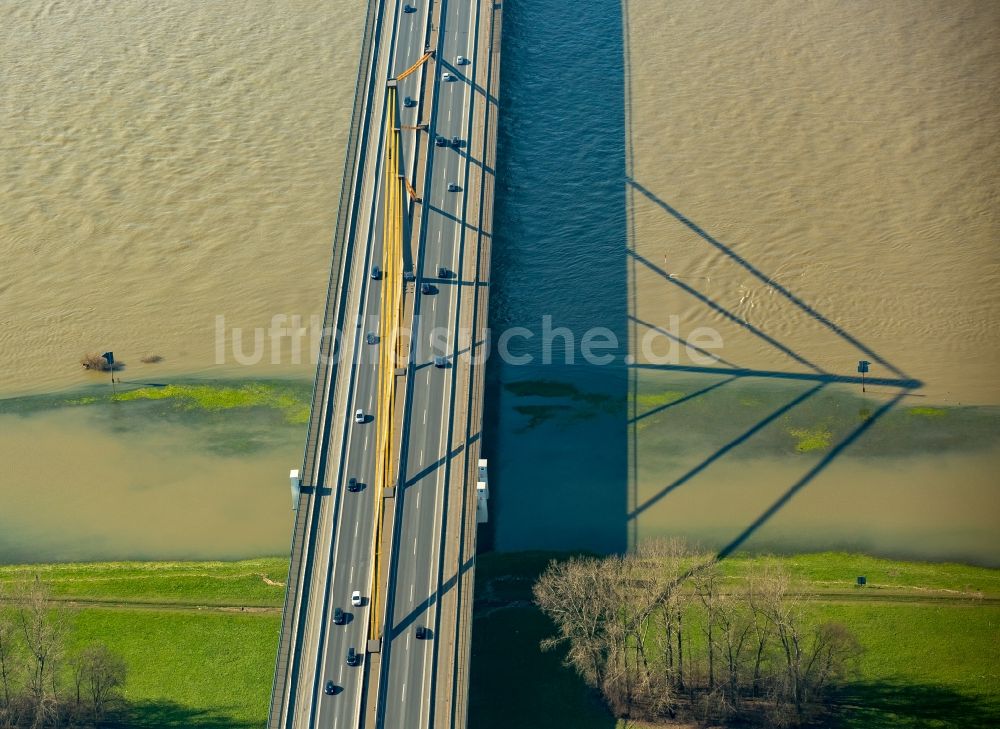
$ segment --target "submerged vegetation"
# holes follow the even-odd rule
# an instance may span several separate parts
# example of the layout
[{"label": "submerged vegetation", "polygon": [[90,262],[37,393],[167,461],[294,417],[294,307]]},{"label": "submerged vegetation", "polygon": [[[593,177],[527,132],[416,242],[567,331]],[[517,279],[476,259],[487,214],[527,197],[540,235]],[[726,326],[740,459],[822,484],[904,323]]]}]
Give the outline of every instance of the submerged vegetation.
[{"label": "submerged vegetation", "polygon": [[304,424],[309,420],[311,383],[296,381],[223,381],[179,383],[120,383],[114,392],[110,386],[96,387],[70,394],[37,395],[0,400],[0,417],[8,421],[0,427],[14,427],[11,418],[48,414],[60,417],[63,411],[70,416],[65,420],[83,428],[91,428],[123,438],[151,437],[170,438],[176,447],[188,452],[206,452],[223,457],[244,456],[275,448],[300,447]]},{"label": "submerged vegetation", "polygon": [[254,408],[278,412],[288,424],[302,424],[308,421],[311,388],[310,383],[284,380],[240,381],[219,380],[190,383],[134,383],[127,381],[119,384],[116,392],[107,387],[95,387],[70,395],[37,395],[5,399],[0,399],[0,415],[8,414],[25,415],[63,407],[96,406],[120,403],[130,405],[145,403],[160,407],[151,415],[161,415],[166,412],[214,414]]},{"label": "submerged vegetation", "polygon": [[240,386],[210,385],[167,385],[160,387],[145,387],[112,395],[111,399],[118,402],[125,402],[141,400],[171,400],[182,410],[200,410],[212,412],[256,407],[271,408],[281,411],[289,423],[304,423],[308,421],[309,403],[301,398],[301,392],[277,386],[273,384],[250,383]]},{"label": "submerged vegetation", "polygon": [[802,428],[795,428],[789,430],[790,435],[797,439],[795,446],[795,450],[801,453],[805,453],[817,450],[821,450],[829,447],[832,437],[831,431],[821,426],[814,429]]},{"label": "submerged vegetation", "polygon": [[515,405],[514,411],[528,418],[527,423],[519,430],[523,433],[548,422],[563,424],[594,418],[602,414],[609,415],[624,411],[625,404],[605,393],[586,391],[571,383],[552,380],[523,380],[503,384],[504,389],[516,397],[534,400],[534,402]]},{"label": "submerged vegetation", "polygon": [[[878,400],[852,391],[849,387],[829,387],[795,402],[806,391],[800,386],[776,385],[749,378],[738,383],[708,378],[664,381],[661,387],[641,380],[630,398],[587,390],[571,382],[544,379],[507,382],[502,387],[515,398],[511,409],[526,420],[519,430],[527,431],[548,423],[564,425],[601,416],[620,420],[620,428],[634,428],[644,441],[654,442],[662,432],[664,451],[684,452],[692,439],[716,441],[721,433],[738,426],[754,432],[754,437],[740,449],[736,456],[823,454],[873,419],[886,400]],[[884,413],[852,448],[853,455],[882,456],[965,450],[996,446],[1000,440],[1000,407],[899,407]]]},{"label": "submerged vegetation", "polygon": [[913,416],[926,417],[942,417],[947,415],[947,410],[942,408],[928,407],[915,407],[908,410],[909,414]]}]

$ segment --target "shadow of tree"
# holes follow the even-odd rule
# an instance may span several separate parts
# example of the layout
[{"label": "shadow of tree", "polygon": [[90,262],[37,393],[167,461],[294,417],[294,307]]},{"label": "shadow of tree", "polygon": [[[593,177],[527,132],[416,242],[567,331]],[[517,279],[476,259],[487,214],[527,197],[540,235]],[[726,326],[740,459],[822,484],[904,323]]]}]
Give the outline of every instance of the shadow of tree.
[{"label": "shadow of tree", "polygon": [[926,727],[939,727],[943,729],[984,729],[1000,726],[1000,703],[983,698],[958,692],[947,686],[888,680],[850,683],[831,699],[833,714],[821,725],[843,729],[914,729]]},{"label": "shadow of tree", "polygon": [[104,729],[256,729],[263,724],[263,719],[257,722],[234,718],[221,710],[192,707],[166,700],[132,702],[117,716],[101,722],[99,726]]},{"label": "shadow of tree", "polygon": [[515,726],[543,726],[552,729],[613,729],[618,725],[598,693],[590,689],[575,672],[564,664],[565,650],[541,651],[540,642],[556,633],[555,625],[533,604],[532,586],[552,559],[565,560],[571,554],[555,552],[521,552],[514,554],[484,554],[479,557],[476,574],[474,625],[472,636],[472,668],[470,676],[468,725],[477,729],[504,729]]}]

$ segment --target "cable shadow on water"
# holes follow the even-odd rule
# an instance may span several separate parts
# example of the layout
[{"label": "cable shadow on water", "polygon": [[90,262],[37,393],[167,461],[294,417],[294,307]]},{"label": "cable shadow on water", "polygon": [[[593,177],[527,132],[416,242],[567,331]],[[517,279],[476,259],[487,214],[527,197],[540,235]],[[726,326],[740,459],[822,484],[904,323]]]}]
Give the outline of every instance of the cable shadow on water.
[{"label": "cable shadow on water", "polygon": [[[640,504],[638,497],[638,434],[636,427],[641,417],[636,414],[630,419],[633,463],[629,520],[630,544],[634,546],[638,537],[638,518],[668,495],[723,458],[776,420],[818,393],[824,387],[833,383],[883,385],[899,390],[891,399],[832,448],[821,461],[790,486],[779,499],[748,524],[744,530],[720,550],[719,558],[727,556],[742,545],[820,473],[826,469],[853,443],[860,438],[904,397],[923,385],[920,381],[907,377],[903,371],[860,343],[840,327],[808,306],[797,296],[741,257],[735,257],[741,265],[779,292],[799,309],[804,311],[857,350],[860,354],[880,363],[899,377],[877,377],[863,379],[859,376],[830,373],[808,359],[786,343],[767,333],[686,282],[680,280],[631,249],[628,254],[635,264],[653,272],[664,282],[679,289],[707,307],[710,313],[720,315],[804,367],[805,371],[764,370],[733,366],[666,365],[636,364],[631,367],[633,399],[637,397],[639,376],[642,371],[656,370],[670,372],[726,376],[730,378],[702,389],[681,400],[686,401],[696,395],[705,394],[735,379],[756,378],[794,382],[815,382],[814,387],[764,418],[733,440],[729,441]],[[689,228],[694,226],[700,238],[710,241],[713,247],[729,249],[664,203],[665,209]],[[633,310],[629,320],[649,330],[667,334],[680,344],[687,344],[685,340],[652,323],[639,319]],[[715,363],[724,363],[720,357],[711,356]],[[652,193],[642,188],[643,195],[649,198]],[[630,180],[629,187],[636,188],[636,184]]]},{"label": "cable shadow on water", "polygon": [[[854,426],[800,477],[794,480],[774,503],[762,505],[759,513],[746,514],[746,527],[720,548],[720,558],[741,547],[793,498],[839,458],[902,400],[923,385],[868,346],[785,284],[722,241],[636,178],[635,116],[628,0],[622,0],[626,119],[626,173],[624,181],[628,237],[630,343],[632,360],[629,369],[629,497],[628,524],[629,546],[634,548],[639,540],[639,517],[646,519],[667,505],[665,499],[714,465],[746,456],[746,448],[755,437],[769,441],[762,431],[798,411],[832,384],[869,384],[892,388],[891,398],[859,425]],[[858,360],[869,360],[888,370],[888,375],[863,379],[855,374],[826,370],[825,363],[802,349],[804,342],[795,342],[751,321],[716,298],[649,260],[640,244],[651,239],[640,237],[636,220],[642,206],[643,228],[666,236],[681,228],[686,234],[687,253],[694,253],[697,260],[717,261],[715,265],[734,264],[766,287],[789,311],[819,325],[819,330],[837,338],[856,354]],[[787,401],[729,436],[711,432],[708,450],[662,486],[647,485],[640,496],[639,475],[643,460],[664,458],[657,451],[659,439],[673,436],[666,423],[687,431],[709,412],[728,426],[737,415],[726,395],[739,380],[806,385],[807,391],[789,395]],[[743,366],[697,346],[657,322],[669,312],[639,312],[639,294],[654,293],[664,285],[695,304],[695,320],[702,309],[705,322],[722,320],[765,345],[764,350],[780,354],[788,369]],[[679,376],[718,378],[688,389],[684,396],[644,412],[638,411],[650,379],[642,376],[658,371]],[[665,337],[688,351],[694,363],[648,364],[636,361],[643,336]],[[665,421],[652,417],[670,409],[671,416]],[[704,253],[691,247],[704,245]]]},{"label": "cable shadow on water", "polygon": [[902,379],[911,379],[903,371],[855,338],[843,328],[830,320],[773,278],[767,275],[733,250],[708,233],[702,228],[630,176],[626,184],[664,211],[718,251],[747,271],[760,281],[792,303],[799,309],[844,340],[856,349],[891,371]]},{"label": "cable shadow on water", "polygon": [[790,486],[786,492],[752,522],[736,537],[718,552],[717,559],[721,560],[729,556],[740,547],[762,526],[770,519],[819,474],[823,471],[848,447],[857,440],[903,399],[907,392],[901,391],[891,400],[883,405],[836,445],[800,479]]},{"label": "cable shadow on water", "polygon": [[637,519],[641,513],[650,508],[670,493],[686,483],[734,449],[748,440],[755,434],[773,422],[822,390],[826,385],[822,383],[799,395],[764,418],[759,421],[743,433],[723,446],[680,477],[638,506],[629,515],[629,519]]}]

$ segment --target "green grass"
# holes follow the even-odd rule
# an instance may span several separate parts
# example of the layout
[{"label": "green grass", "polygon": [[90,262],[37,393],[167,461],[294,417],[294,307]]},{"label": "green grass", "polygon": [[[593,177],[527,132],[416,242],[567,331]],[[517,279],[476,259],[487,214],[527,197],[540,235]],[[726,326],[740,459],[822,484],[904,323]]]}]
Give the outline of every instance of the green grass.
[{"label": "green grass", "polygon": [[168,727],[237,728],[263,727],[266,723],[280,624],[280,615],[158,610],[125,610],[85,609],[75,613],[75,638],[81,644],[97,640],[103,641],[125,658],[130,670],[125,693],[133,708],[130,726],[156,728]]},{"label": "green grass", "polygon": [[505,554],[489,553],[478,556],[476,564],[476,604],[473,629],[468,725],[477,729],[503,729],[516,726],[543,726],[549,729],[613,729],[617,723],[600,701],[573,672],[562,665],[563,652],[541,653],[538,643],[555,633],[551,621],[532,605],[532,584],[552,560],[566,555],[548,552],[534,551]]},{"label": "green grass", "polygon": [[288,562],[287,558],[260,558],[233,562],[123,562],[0,566],[0,587],[12,588],[16,583],[33,580],[36,575],[51,586],[53,597],[67,600],[188,605],[231,605],[280,608],[284,598],[284,584],[287,578]]},{"label": "green grass", "polygon": [[[967,596],[1000,597],[1000,570],[953,563],[908,562],[840,552],[824,552],[787,556],[778,558],[740,554],[723,561],[721,565],[724,574],[734,577],[743,576],[748,569],[770,559],[777,559],[796,581],[806,584],[811,592],[846,590],[875,597],[875,593],[890,592],[932,597]],[[865,588],[855,588],[857,576],[865,576],[868,584]]]},{"label": "green grass", "polygon": [[957,729],[1000,727],[1000,607],[994,605],[950,604],[936,605],[880,604],[818,605],[813,610],[818,617],[843,623],[855,631],[866,650],[861,662],[859,679],[848,687],[840,698],[845,707],[842,716],[844,726],[859,729],[890,729],[894,727],[945,727]]}]

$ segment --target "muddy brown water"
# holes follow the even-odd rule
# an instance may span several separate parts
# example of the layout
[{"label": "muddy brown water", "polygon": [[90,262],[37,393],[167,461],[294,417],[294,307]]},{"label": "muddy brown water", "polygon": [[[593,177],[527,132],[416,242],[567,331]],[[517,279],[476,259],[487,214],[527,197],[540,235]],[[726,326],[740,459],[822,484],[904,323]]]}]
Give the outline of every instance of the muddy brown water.
[{"label": "muddy brown water", "polygon": [[[649,416],[668,392],[694,393],[719,383],[719,375],[692,370],[630,369],[610,398],[532,398],[503,390],[503,382],[565,380],[592,394],[616,379],[573,371],[499,368],[494,457],[496,546],[619,549],[645,536],[680,533],[708,545],[724,547],[814,468],[871,413],[901,395],[893,410],[1000,406],[1000,265],[997,237],[1000,12],[994,2],[923,3],[627,1],[620,7],[580,8],[579,27],[569,27],[560,3],[510,9],[504,51],[506,108],[534,114],[530,147],[517,148],[526,118],[514,119],[501,144],[498,233],[496,323],[538,327],[537,313],[561,313],[557,298],[536,302],[538,277],[520,274],[551,269],[593,285],[593,271],[614,268],[618,295],[596,292],[564,308],[587,312],[582,327],[620,318],[627,352],[641,365],[664,353],[663,339],[644,352],[641,338],[658,328],[688,339],[701,326],[717,331],[723,344],[707,366],[742,371],[739,380]],[[197,377],[312,377],[312,364],[294,361],[287,339],[248,366],[234,361],[231,332],[269,326],[274,315],[309,317],[321,309],[355,74],[362,2],[299,0],[281,5],[189,2],[27,2],[0,5],[0,255],[0,397],[74,389],[102,381],[77,366],[82,353],[112,348],[128,365],[121,378],[138,382]],[[286,472],[300,461],[303,430],[282,430],[242,455],[203,448],[204,425],[173,421],[128,432],[109,430],[106,413],[79,408],[0,417],[0,560],[133,557],[222,557],[286,552],[290,532]],[[894,442],[884,417],[813,477],[745,543],[766,550],[841,548],[1000,563],[996,422],[972,426],[949,410],[954,431],[934,420]],[[621,159],[604,168],[608,146],[581,133],[580,117],[521,104],[548,81],[570,89],[582,79],[620,92],[606,104],[573,90],[572,101],[621,145]],[[815,374],[851,375],[862,358],[878,383],[860,405],[854,383],[824,387],[841,397],[797,420],[793,412],[769,415],[816,384]],[[561,179],[536,159],[548,139],[580,157],[579,178]],[[577,64],[564,70],[543,45],[564,42]],[[620,29],[602,58],[590,27]],[[802,453],[794,445],[828,429],[828,445]],[[583,229],[573,200],[601,213]],[[217,353],[216,316],[225,316],[223,357]],[[561,198],[547,199],[535,179],[547,179]],[[600,246],[620,236],[615,260]],[[589,496],[611,488],[613,504]],[[615,196],[591,197],[605,183]],[[541,208],[518,209],[527,195]],[[536,44],[530,26],[546,29]]]}]

